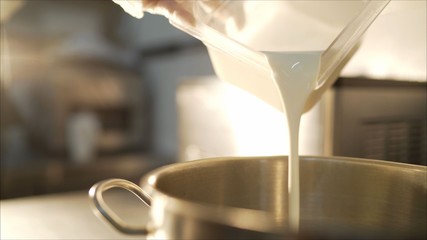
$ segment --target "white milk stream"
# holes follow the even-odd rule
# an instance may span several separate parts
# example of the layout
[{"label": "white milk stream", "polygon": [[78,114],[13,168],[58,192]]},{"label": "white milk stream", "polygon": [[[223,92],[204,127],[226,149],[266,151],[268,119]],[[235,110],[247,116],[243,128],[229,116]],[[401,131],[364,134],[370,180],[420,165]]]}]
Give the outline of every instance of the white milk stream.
[{"label": "white milk stream", "polygon": [[[271,74],[257,74],[253,66],[237,61],[228,61],[230,58],[223,54],[218,54],[211,50],[210,55],[216,71],[221,78],[227,81],[232,81],[240,76],[243,80],[250,81],[254,84],[255,96],[265,90],[265,86],[269,84],[275,85],[275,88],[280,96],[281,106],[287,120],[285,124],[288,128],[289,157],[288,164],[288,213],[287,217],[290,229],[295,232],[298,232],[300,219],[300,199],[299,195],[300,191],[299,176],[299,130],[301,117],[304,112],[305,105],[310,99],[310,95],[317,86],[318,75],[320,67],[320,58],[323,51],[301,51],[297,52],[283,51],[271,52],[273,51],[262,51],[268,62],[268,67]],[[282,202],[274,203],[276,209],[275,216],[280,221],[285,215]],[[280,202],[284,198],[278,198]],[[254,79],[261,77],[262,79]]]},{"label": "white milk stream", "polygon": [[[309,96],[317,86],[318,75],[320,67],[320,58],[323,51],[316,51],[320,49],[325,49],[337,34],[335,29],[318,21],[314,21],[309,17],[296,11],[290,11],[285,14],[265,14],[267,19],[260,19],[248,25],[247,29],[231,34],[240,42],[259,52],[263,53],[268,62],[270,74],[260,74],[255,67],[242,61],[230,60],[230,57],[210,51],[210,55],[215,69],[220,78],[227,81],[249,86],[251,92],[269,102],[274,104],[274,101],[269,101],[270,96],[275,93],[271,87],[275,88],[280,96],[280,103],[287,120],[289,149],[288,172],[288,221],[290,230],[298,233],[300,217],[299,152],[299,132],[300,120],[307,101],[312,101]],[[286,21],[287,20],[300,23],[280,33],[281,26],[273,23]],[[276,203],[278,218],[285,217],[282,211],[283,203]],[[302,40],[301,36],[308,36]],[[278,1],[273,3],[282,4]],[[298,49],[297,52],[291,49]]]},{"label": "white milk stream", "polygon": [[[300,214],[299,149],[299,130],[301,117],[308,101],[312,101],[310,95],[316,87],[320,68],[320,57],[323,52],[319,49],[325,50],[338,34],[338,28],[314,19],[303,12],[295,11],[288,11],[284,12],[280,1],[273,1],[266,5],[261,5],[266,7],[265,12],[259,14],[266,18],[248,18],[248,22],[245,28],[235,30],[232,24],[226,26],[227,32],[239,42],[264,55],[268,63],[269,74],[265,74],[256,67],[244,61],[235,60],[223,54],[211,50],[210,55],[217,74],[222,79],[242,86],[258,97],[277,107],[281,107],[287,120],[285,124],[288,128],[289,157],[288,164],[288,207],[287,216],[283,204],[279,202],[275,203],[276,212],[275,216],[279,220],[286,216],[288,220],[289,229],[294,232],[299,232]],[[272,95],[278,92],[280,96],[280,101],[272,100]],[[284,29],[283,25],[276,23],[295,23],[290,27]],[[248,6],[252,3],[259,7],[255,2],[249,2]],[[257,8],[257,13],[264,10]],[[276,8],[272,7],[276,3]]]},{"label": "white milk stream", "polygon": [[299,172],[299,157],[298,148],[300,120],[303,113],[305,104],[316,85],[320,62],[320,57],[322,52],[312,51],[314,52],[264,52],[270,65],[272,73],[272,77],[281,96],[283,109],[286,116],[288,129],[289,148],[288,171],[288,216],[289,226],[292,231],[298,232],[300,219],[300,195]]}]

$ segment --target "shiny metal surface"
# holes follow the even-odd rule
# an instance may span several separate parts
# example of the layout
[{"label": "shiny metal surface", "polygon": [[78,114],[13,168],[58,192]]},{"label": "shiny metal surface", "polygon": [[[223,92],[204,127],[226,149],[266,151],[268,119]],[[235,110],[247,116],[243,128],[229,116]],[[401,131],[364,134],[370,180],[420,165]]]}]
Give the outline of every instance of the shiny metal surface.
[{"label": "shiny metal surface", "polygon": [[427,170],[426,166],[420,166],[362,159],[317,157],[301,157],[301,231],[298,236],[287,232],[287,157],[255,157],[253,158],[221,158],[174,164],[156,170],[144,178],[141,183],[142,187],[152,198],[150,226],[156,231],[157,236],[171,239],[184,238],[188,239],[213,238],[260,238],[347,239],[426,239]]},{"label": "shiny metal surface", "polygon": [[137,226],[133,226],[128,224],[115,214],[115,212],[109,208],[103,197],[103,193],[112,188],[122,188],[128,190],[134,194],[143,202],[148,206],[151,206],[151,197],[135,184],[126,180],[120,179],[110,179],[99,182],[90,188],[89,192],[89,196],[93,204],[93,208],[98,210],[94,212],[99,216],[101,216],[113,226],[120,231],[124,233],[133,234],[139,234],[146,235],[150,232],[148,228],[144,226],[139,227]]}]

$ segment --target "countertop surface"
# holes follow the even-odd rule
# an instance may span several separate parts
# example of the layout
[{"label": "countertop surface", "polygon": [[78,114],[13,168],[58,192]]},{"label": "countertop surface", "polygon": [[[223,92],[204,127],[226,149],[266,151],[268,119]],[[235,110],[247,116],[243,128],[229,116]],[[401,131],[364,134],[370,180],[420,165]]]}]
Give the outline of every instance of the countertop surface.
[{"label": "countertop surface", "polygon": [[[60,194],[55,194],[4,200],[0,202],[1,212],[1,239],[142,239],[142,236],[132,236],[121,234],[108,224],[97,217],[92,211],[90,201],[88,197],[87,191],[79,191]],[[117,189],[113,189],[105,193],[104,198],[113,210],[124,220],[131,224],[143,224],[147,219],[148,207],[131,194],[123,190]]]}]

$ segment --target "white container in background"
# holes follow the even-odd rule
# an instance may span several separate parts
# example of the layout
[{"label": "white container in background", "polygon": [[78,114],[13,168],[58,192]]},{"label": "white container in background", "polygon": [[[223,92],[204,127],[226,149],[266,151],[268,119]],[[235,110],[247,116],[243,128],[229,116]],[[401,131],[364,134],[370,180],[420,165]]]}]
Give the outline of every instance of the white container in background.
[{"label": "white container in background", "polygon": [[74,113],[69,119],[67,125],[67,135],[68,149],[70,158],[73,162],[80,163],[86,163],[92,160],[96,157],[96,153],[97,145],[100,129],[100,123],[96,115],[92,112],[83,112]]}]

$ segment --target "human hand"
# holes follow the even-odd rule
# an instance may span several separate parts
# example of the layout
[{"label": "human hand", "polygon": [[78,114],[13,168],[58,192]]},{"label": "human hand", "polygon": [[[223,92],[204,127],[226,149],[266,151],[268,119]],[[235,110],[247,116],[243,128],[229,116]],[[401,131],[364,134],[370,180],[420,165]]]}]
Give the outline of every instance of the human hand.
[{"label": "human hand", "polygon": [[[158,14],[163,15],[169,18],[173,16],[174,18],[187,23],[194,24],[193,5],[196,1],[182,0],[114,0],[112,1],[121,6],[126,12],[133,16],[137,18],[142,18],[144,11],[154,14]],[[198,0],[206,7],[214,9],[220,5],[223,2],[219,0]]]}]

